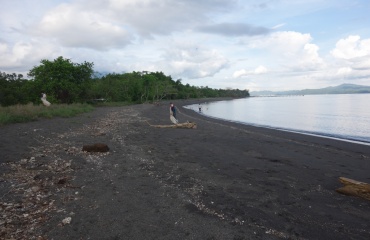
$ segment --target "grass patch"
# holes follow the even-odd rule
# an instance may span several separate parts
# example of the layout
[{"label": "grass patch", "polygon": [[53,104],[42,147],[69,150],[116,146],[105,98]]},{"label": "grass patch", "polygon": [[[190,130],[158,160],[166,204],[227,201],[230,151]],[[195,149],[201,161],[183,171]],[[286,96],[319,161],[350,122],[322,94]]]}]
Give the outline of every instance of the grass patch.
[{"label": "grass patch", "polygon": [[93,104],[93,106],[100,107],[118,107],[132,105],[136,103],[128,102],[97,102]]},{"label": "grass patch", "polygon": [[42,118],[64,117],[66,118],[75,116],[79,114],[92,111],[94,107],[88,104],[54,104],[49,107],[47,107],[40,105],[26,104],[28,105],[17,105],[6,107],[0,107],[0,125],[33,121]]}]

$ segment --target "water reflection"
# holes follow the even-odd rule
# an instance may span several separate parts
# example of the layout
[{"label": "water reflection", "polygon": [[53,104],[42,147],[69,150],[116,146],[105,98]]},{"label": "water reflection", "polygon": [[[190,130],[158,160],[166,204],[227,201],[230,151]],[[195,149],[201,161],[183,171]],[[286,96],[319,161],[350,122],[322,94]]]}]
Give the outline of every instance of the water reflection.
[{"label": "water reflection", "polygon": [[[339,94],[337,95],[313,95],[281,97],[255,97],[226,101],[202,103],[202,114],[212,117],[254,125],[262,126],[316,134],[366,142],[370,143],[370,112],[367,105],[370,101],[370,94]],[[197,104],[186,107],[198,111]]]}]

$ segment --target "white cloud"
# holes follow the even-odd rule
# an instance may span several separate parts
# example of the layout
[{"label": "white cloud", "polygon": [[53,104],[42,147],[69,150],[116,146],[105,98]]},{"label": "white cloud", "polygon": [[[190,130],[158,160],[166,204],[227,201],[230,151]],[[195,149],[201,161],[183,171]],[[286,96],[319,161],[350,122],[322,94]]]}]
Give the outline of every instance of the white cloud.
[{"label": "white cloud", "polygon": [[114,48],[123,48],[136,41],[142,42],[145,39],[153,39],[153,37],[160,35],[169,35],[175,32],[182,32],[205,24],[210,21],[208,14],[221,12],[236,5],[236,1],[220,0],[211,3],[207,0],[203,1],[175,0],[125,0],[127,1],[113,0],[108,1],[102,0],[77,0],[60,4],[46,12],[42,18],[41,21],[32,25],[32,35],[39,36],[55,40],[63,46],[67,47],[82,48],[88,48],[96,50],[106,50]]},{"label": "white cloud", "polygon": [[4,43],[1,43],[0,41],[0,54],[2,54],[2,55],[7,53],[8,49],[8,45]]},{"label": "white cloud", "polygon": [[[148,40],[146,47],[135,46],[131,46],[129,51],[117,51],[109,52],[110,58],[105,64],[112,71],[118,72],[143,71],[161,71],[171,76],[175,79],[180,78],[184,80],[193,79],[203,79],[207,77],[211,77],[223,70],[228,68],[229,64],[229,60],[218,51],[207,46],[193,42],[180,40],[170,39],[172,40],[165,40],[164,37],[157,40]],[[147,45],[155,45],[157,48],[151,48]]]},{"label": "white cloud", "polygon": [[181,77],[182,76],[186,78],[201,78],[213,76],[220,71],[228,66],[228,60],[221,54],[216,50],[195,44],[189,43],[177,43],[166,50],[164,57],[164,61],[162,62],[162,66],[174,75]]},{"label": "white cloud", "polygon": [[236,78],[237,78],[248,75],[249,73],[250,72],[244,69],[240,69],[242,70],[235,71],[233,74],[233,77]]},{"label": "white cloud", "polygon": [[318,46],[312,43],[312,37],[308,34],[303,34],[298,32],[288,31],[284,31],[282,32],[276,32],[272,34],[266,38],[259,38],[255,39],[248,44],[250,47],[262,49],[266,51],[269,57],[287,70],[292,71],[296,71],[298,70],[302,71],[322,69],[325,65],[324,60],[320,57],[318,52],[319,48]]},{"label": "white cloud", "polygon": [[336,47],[335,49],[331,51],[331,53],[334,57],[342,59],[351,59],[360,57],[369,56],[370,54],[370,39],[361,40],[360,36],[356,36],[350,35],[352,36],[349,36],[345,39],[341,39],[336,43]]},{"label": "white cloud", "polygon": [[103,50],[113,48],[122,47],[126,45],[130,42],[130,37],[124,28],[110,21],[106,21],[102,15],[81,9],[77,6],[66,4],[62,4],[47,13],[36,27],[33,33],[36,35],[54,39],[64,46],[71,47],[91,48],[94,49]]},{"label": "white cloud", "polygon": [[40,60],[45,58],[56,57],[58,51],[53,45],[36,41],[32,41],[28,42],[18,41],[12,46],[4,42],[0,42],[0,65],[2,70],[11,69],[19,69],[18,71],[25,75],[33,66],[40,62]]},{"label": "white cloud", "polygon": [[107,2],[106,0],[94,0],[95,4],[90,7],[90,0],[82,0],[84,9],[88,8],[91,11],[98,12],[106,18],[118,23],[129,26],[133,33],[145,38],[153,37],[153,35],[168,35],[176,31],[182,31],[191,29],[198,25],[207,23],[210,19],[209,15],[219,13],[235,7],[238,1],[222,0],[213,1],[205,0],[124,0],[111,0]]},{"label": "white cloud", "polygon": [[350,74],[352,71],[353,70],[349,67],[345,67],[338,69],[337,74],[337,75],[341,76],[345,76]]},{"label": "white cloud", "polygon": [[347,78],[348,81],[356,79],[365,79],[370,77],[370,39],[363,39],[362,41],[360,36],[351,35],[346,38],[338,40],[336,44],[334,49],[330,52],[336,61],[334,66],[337,70],[335,76],[339,76],[343,78]]},{"label": "white cloud", "polygon": [[352,64],[352,68],[358,70],[370,70],[370,57],[368,56],[364,57],[355,59],[353,59]]},{"label": "white cloud", "polygon": [[286,25],[285,23],[281,23],[281,24],[276,25],[271,28],[272,29],[277,29],[282,27]]},{"label": "white cloud", "polygon": [[263,66],[260,66],[256,68],[254,72],[256,73],[254,74],[262,74],[267,72],[267,68]]},{"label": "white cloud", "polygon": [[268,71],[267,68],[261,65],[255,69],[251,71],[245,70],[246,69],[239,70],[234,72],[233,75],[234,78],[238,78],[250,75],[257,75],[266,73]]}]

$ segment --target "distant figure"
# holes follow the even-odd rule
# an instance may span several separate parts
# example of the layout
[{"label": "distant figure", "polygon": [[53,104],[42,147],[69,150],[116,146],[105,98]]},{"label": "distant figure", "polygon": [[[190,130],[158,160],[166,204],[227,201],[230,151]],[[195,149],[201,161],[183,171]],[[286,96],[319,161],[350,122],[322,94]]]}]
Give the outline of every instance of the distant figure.
[{"label": "distant figure", "polygon": [[200,103],[198,107],[199,108],[199,112],[202,112],[202,105]]},{"label": "distant figure", "polygon": [[178,122],[176,115],[176,108],[173,103],[170,103],[170,118],[171,122],[174,122],[172,123],[177,124]]},{"label": "distant figure", "polygon": [[46,100],[46,95],[47,94],[43,93],[42,94],[41,100],[44,105],[48,107],[52,104]]}]

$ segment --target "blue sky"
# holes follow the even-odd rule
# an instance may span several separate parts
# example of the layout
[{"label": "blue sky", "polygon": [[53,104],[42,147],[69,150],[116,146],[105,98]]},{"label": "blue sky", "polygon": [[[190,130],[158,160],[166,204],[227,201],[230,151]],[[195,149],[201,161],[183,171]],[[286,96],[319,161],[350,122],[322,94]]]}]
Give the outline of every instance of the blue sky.
[{"label": "blue sky", "polygon": [[52,60],[60,56],[70,59],[75,63],[93,62],[95,71],[102,72],[119,73],[137,71],[160,71],[172,76],[174,80],[181,79],[184,84],[217,88],[231,88],[248,89],[252,91],[265,90],[279,91],[296,89],[319,88],[347,83],[370,85],[370,1],[365,0],[174,0],[0,0],[2,11],[0,18],[0,72],[27,74],[32,67],[39,65],[42,59]]}]

